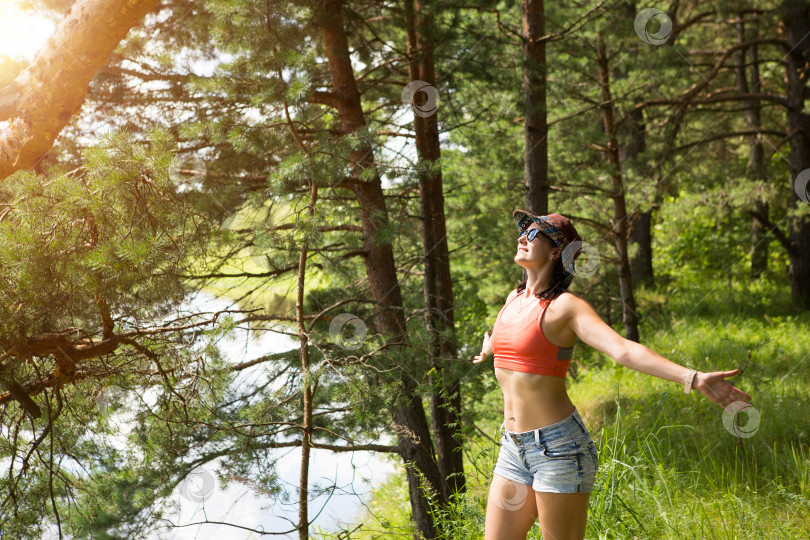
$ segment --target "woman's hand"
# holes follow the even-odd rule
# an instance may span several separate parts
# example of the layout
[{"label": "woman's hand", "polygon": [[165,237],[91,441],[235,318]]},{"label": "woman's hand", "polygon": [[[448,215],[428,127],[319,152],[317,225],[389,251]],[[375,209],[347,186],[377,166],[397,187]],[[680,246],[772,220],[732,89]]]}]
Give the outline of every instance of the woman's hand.
[{"label": "woman's hand", "polygon": [[703,393],[706,397],[725,408],[735,402],[741,401],[746,404],[738,406],[738,408],[743,408],[750,405],[752,398],[747,394],[734,387],[724,379],[739,373],[739,369],[729,371],[713,372],[708,373],[698,372],[693,383],[693,387]]},{"label": "woman's hand", "polygon": [[482,350],[480,354],[474,357],[473,363],[479,363],[485,360],[489,356],[493,353],[490,343],[489,336],[488,332],[485,332],[483,341]]}]

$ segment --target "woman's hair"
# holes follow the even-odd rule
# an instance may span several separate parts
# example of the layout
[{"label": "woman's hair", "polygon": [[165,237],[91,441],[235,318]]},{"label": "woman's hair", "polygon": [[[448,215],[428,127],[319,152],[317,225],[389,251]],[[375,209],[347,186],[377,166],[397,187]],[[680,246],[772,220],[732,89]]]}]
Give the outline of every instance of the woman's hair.
[{"label": "woman's hair", "polygon": [[[537,292],[533,295],[538,298],[552,300],[567,291],[567,287],[563,286],[563,282],[566,276],[563,265],[562,257],[556,259],[552,274],[551,285],[546,289],[540,292]],[[526,288],[526,281],[522,281],[517,286],[517,293],[519,294]]]}]

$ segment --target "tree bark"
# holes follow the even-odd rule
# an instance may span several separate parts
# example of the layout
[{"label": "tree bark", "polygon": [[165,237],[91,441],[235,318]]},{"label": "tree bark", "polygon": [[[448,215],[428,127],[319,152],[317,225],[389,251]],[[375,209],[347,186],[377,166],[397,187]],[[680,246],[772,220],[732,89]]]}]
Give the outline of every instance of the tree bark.
[{"label": "tree bark", "polygon": [[[754,280],[759,279],[764,272],[767,271],[769,254],[767,229],[763,226],[759,220],[753,217],[751,225],[751,242],[750,255],[751,259],[750,276]],[[754,202],[755,210],[760,214],[767,216],[769,215],[769,204],[758,197]]]},{"label": "tree bark", "polygon": [[[376,244],[373,239],[377,232],[388,225],[388,217],[379,174],[375,172],[368,180],[361,179],[361,171],[375,168],[373,150],[369,144],[365,144],[350,153],[353,180],[344,182],[355,195],[361,208],[366,270],[372,295],[375,301],[375,329],[394,345],[402,340],[406,330],[401,297],[391,244]],[[429,508],[428,500],[420,488],[423,481],[441,505],[445,503],[443,497],[446,492],[439,469],[434,459],[433,447],[424,409],[409,377],[405,373],[400,387],[404,403],[395,407],[393,416],[399,451],[406,465],[413,518],[420,533],[426,538],[435,538],[437,533]],[[342,19],[340,0],[324,0],[315,15],[322,35],[343,132],[347,134],[355,132],[366,124],[349,54],[349,50]]]},{"label": "tree bark", "polygon": [[[782,23],[785,30],[785,37],[790,51],[786,58],[787,86],[787,118],[790,132],[794,135],[790,138],[791,208],[809,204],[799,199],[793,184],[799,173],[810,168],[810,116],[802,112],[807,94],[807,85],[810,78],[810,40],[806,38],[810,32],[810,4],[802,0],[786,0],[781,7]],[[800,215],[789,217],[789,239],[791,249],[788,250],[789,262],[788,274],[794,304],[804,310],[810,309],[810,213],[804,212]]]},{"label": "tree bark", "polygon": [[[630,260],[630,267],[632,282],[637,285],[654,286],[654,275],[652,261],[652,211],[659,206],[659,194],[656,188],[654,200],[647,208],[634,212],[634,218],[630,222],[629,243],[638,246]],[[644,119],[644,109],[634,106],[628,112],[624,120],[628,135],[626,143],[620,150],[620,156],[623,174],[627,174],[627,168],[633,165],[636,159],[646,148],[646,125]],[[626,3],[622,8],[626,20],[635,20],[637,13],[637,6],[632,3]],[[613,68],[616,77],[626,78],[628,71],[620,65]],[[641,102],[641,98],[636,98],[635,102],[636,106]]]},{"label": "tree bark", "polygon": [[27,68],[11,84],[0,90],[0,120],[9,120],[9,125],[0,131],[0,181],[17,170],[30,168],[51,149],[55,139],[74,114],[79,110],[88,90],[88,85],[94,74],[132,27],[158,5],[158,0],[134,0],[123,2],[116,0],[78,0],[57,27],[53,35]]},{"label": "tree bark", "polygon": [[[655,201],[645,210],[639,211],[631,224],[629,235],[629,242],[637,245],[636,253],[630,260],[630,270],[633,283],[652,287],[654,283],[654,274],[652,262],[652,213],[659,203]],[[623,174],[629,165],[646,147],[646,127],[644,120],[643,109],[632,107],[625,120],[628,126],[629,138],[627,143],[622,149],[620,156]],[[656,200],[659,194],[656,189]]]},{"label": "tree bark", "polygon": [[548,215],[549,181],[548,177],[547,112],[546,96],[547,90],[547,70],[545,48],[545,41],[541,40],[545,32],[544,0],[521,0],[523,45],[524,136],[525,140],[524,171],[525,209],[537,215]]},{"label": "tree bark", "polygon": [[[445,220],[438,121],[437,112],[428,116],[414,115],[415,140],[419,162],[420,197],[422,216],[423,250],[425,270],[424,282],[425,312],[425,323],[431,338],[432,365],[434,372],[431,411],[439,469],[450,490],[444,495],[448,500],[452,494],[464,491],[465,481],[460,433],[461,423],[461,396],[458,378],[444,369],[443,362],[458,356],[455,336],[452,282]],[[421,1],[404,0],[407,33],[410,79],[424,81],[435,88],[436,82],[433,54],[434,46],[432,34],[433,16]]]},{"label": "tree bark", "polygon": [[618,144],[615,132],[613,109],[611,96],[608,63],[604,34],[599,31],[597,47],[597,61],[599,68],[603,119],[605,132],[608,138],[607,153],[612,190],[612,196],[614,213],[612,228],[612,234],[618,260],[618,272],[622,305],[622,318],[625,329],[625,338],[634,341],[639,342],[638,318],[634,296],[627,246],[628,233],[626,205]]},{"label": "tree bark", "polygon": [[652,264],[652,210],[639,212],[632,226],[629,237],[629,241],[637,245],[637,250],[634,257],[630,258],[630,271],[632,278],[632,283],[652,287],[654,284],[654,276]]}]

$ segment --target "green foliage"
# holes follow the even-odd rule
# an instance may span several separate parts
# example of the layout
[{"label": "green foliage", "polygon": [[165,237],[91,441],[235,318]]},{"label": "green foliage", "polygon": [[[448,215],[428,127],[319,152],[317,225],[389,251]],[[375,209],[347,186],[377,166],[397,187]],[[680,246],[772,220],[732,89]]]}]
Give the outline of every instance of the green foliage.
[{"label": "green foliage", "polygon": [[[130,336],[106,354],[77,364],[77,384],[49,387],[33,397],[45,414],[28,426],[16,403],[5,403],[0,414],[8,437],[0,439],[0,455],[11,467],[0,483],[2,532],[16,538],[34,537],[36,531],[57,520],[52,508],[56,504],[64,525],[75,518],[78,531],[92,523],[98,533],[114,522],[138,532],[144,527],[133,518],[155,501],[155,483],[166,479],[156,469],[118,471],[122,461],[103,439],[115,431],[109,412],[100,415],[98,397],[113,385],[141,394],[153,392],[168,410],[179,393],[189,390],[178,368],[193,361],[196,347],[188,345],[182,331],[141,331],[173,323],[170,316],[189,294],[185,274],[191,272],[210,247],[225,237],[214,228],[212,221],[189,204],[172,171],[174,141],[165,131],[152,131],[148,143],[140,143],[121,133],[86,151],[84,167],[67,173],[52,172],[45,176],[22,171],[7,179],[0,187],[4,210],[0,227],[1,296],[0,342],[6,352],[2,375],[30,385],[54,373],[59,357],[36,348],[44,336],[62,335],[69,339],[93,339],[95,344],[118,335]],[[89,523],[61,502],[86,490],[87,512],[99,504],[105,505]],[[84,466],[100,474],[88,478],[73,471]],[[114,328],[101,329],[104,311],[111,316]],[[32,501],[39,501],[36,515],[24,510]],[[40,445],[45,439],[53,449],[48,458]],[[30,358],[23,363],[21,351],[28,351]],[[214,362],[211,352],[204,356]],[[65,464],[59,456],[69,456]]]},{"label": "green foliage", "polygon": [[127,313],[131,320],[137,320],[147,313],[156,314],[180,301],[186,293],[180,276],[194,258],[200,257],[213,232],[209,221],[178,200],[176,182],[169,175],[171,141],[165,133],[155,132],[150,146],[138,145],[122,136],[111,137],[102,145],[87,152],[85,170],[53,175],[49,178],[27,172],[19,172],[2,184],[0,195],[5,207],[4,219],[0,226],[0,264],[4,278],[0,283],[0,293],[5,300],[1,306],[0,339],[7,347],[30,336],[74,326],[96,326],[98,315],[96,297],[105,299],[114,312]]}]

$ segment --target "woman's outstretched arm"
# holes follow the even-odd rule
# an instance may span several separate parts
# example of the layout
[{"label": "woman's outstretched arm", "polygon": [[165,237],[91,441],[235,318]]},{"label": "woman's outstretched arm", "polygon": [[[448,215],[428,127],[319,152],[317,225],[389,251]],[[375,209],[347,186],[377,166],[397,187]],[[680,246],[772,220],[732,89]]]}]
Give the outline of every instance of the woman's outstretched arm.
[{"label": "woman's outstretched arm", "polygon": [[[625,339],[603,321],[588,302],[572,294],[561,295],[560,300],[564,300],[563,310],[568,316],[568,326],[583,342],[608,355],[621,365],[652,376],[683,384],[691,370],[666,359],[644,345]],[[752,398],[723,379],[737,374],[739,369],[729,371],[707,372],[697,372],[691,386],[724,408],[737,401],[750,402]]]}]

